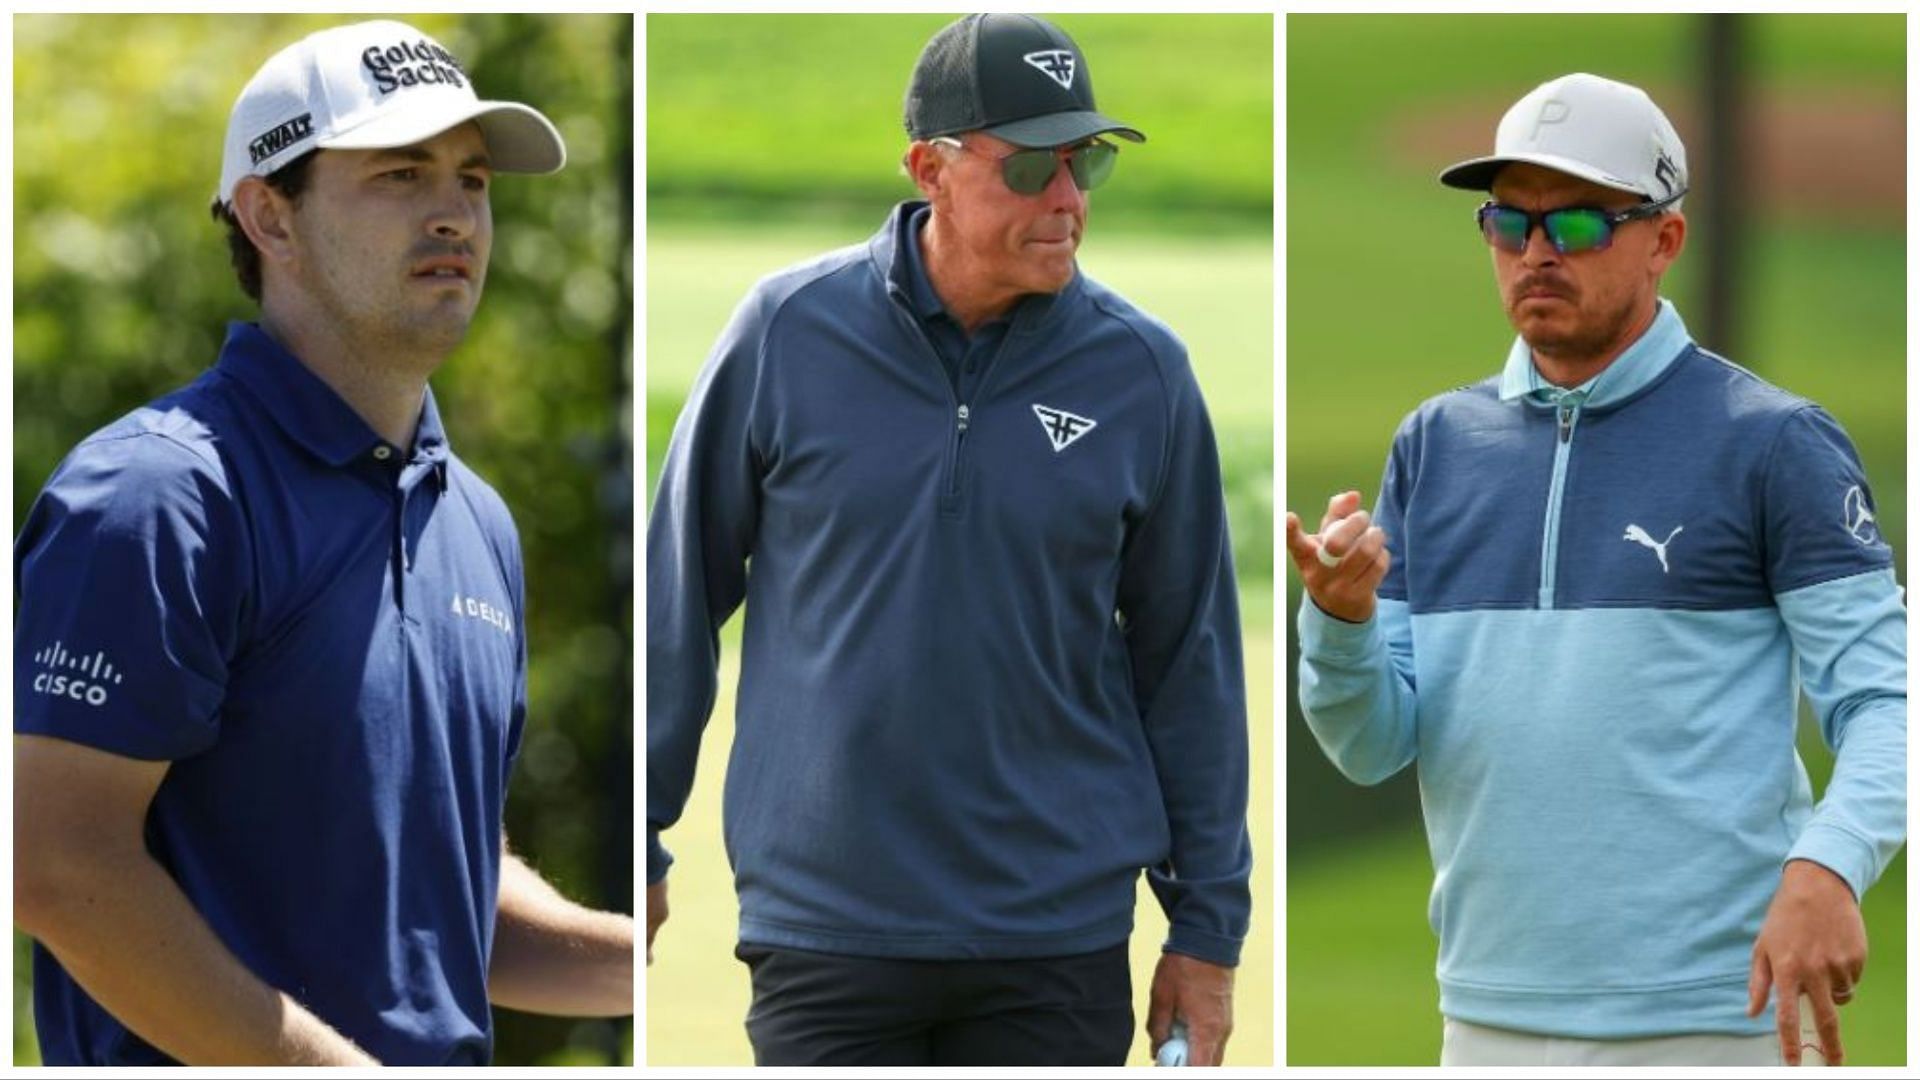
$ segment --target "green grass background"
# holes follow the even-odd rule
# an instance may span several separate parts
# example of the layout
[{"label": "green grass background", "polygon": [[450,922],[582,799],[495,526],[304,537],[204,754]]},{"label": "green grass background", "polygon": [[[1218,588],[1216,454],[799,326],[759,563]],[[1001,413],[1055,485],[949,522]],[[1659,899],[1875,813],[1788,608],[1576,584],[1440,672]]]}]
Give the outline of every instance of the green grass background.
[{"label": "green grass background", "polygon": [[[897,166],[904,149],[903,101],[910,72],[921,48],[953,15],[654,15],[647,17],[649,216],[721,220],[837,216],[870,228],[874,211],[908,190]],[[1268,16],[1054,15],[1084,50],[1101,109],[1149,135],[1146,147],[1125,146],[1115,179],[1094,196],[1096,232],[1117,226],[1156,232],[1203,223],[1221,231],[1241,232],[1249,219],[1266,220],[1272,208],[1272,19]]]},{"label": "green grass background", "polygon": [[[1691,150],[1695,183],[1718,164],[1701,159],[1695,79],[1701,16],[1304,16],[1286,19],[1286,504],[1315,523],[1330,493],[1357,486],[1371,504],[1393,428],[1419,400],[1497,371],[1512,335],[1500,310],[1484,245],[1469,224],[1477,196],[1440,187],[1433,176],[1452,161],[1487,152],[1500,113],[1531,86],[1568,71],[1586,70],[1644,85],[1672,114]],[[1433,939],[1423,917],[1431,877],[1411,771],[1376,789],[1358,789],[1333,773],[1293,708],[1294,655],[1288,652],[1286,1062],[1291,1065],[1434,1064],[1440,1040]],[[1737,362],[1830,408],[1857,441],[1905,580],[1905,225],[1900,209],[1827,202],[1767,201],[1747,224]],[[1743,17],[1748,79],[1761,93],[1900,111],[1904,100],[1905,30],[1901,16],[1764,16]],[[1872,955],[1860,997],[1842,1013],[1849,1064],[1905,1063],[1905,856],[1900,857],[1864,902]],[[1420,155],[1406,145],[1436,117],[1484,116],[1462,144]],[[1698,334],[1698,248],[1669,275],[1665,289]],[[1808,727],[1801,746],[1817,786],[1824,783],[1831,757]],[[1297,579],[1289,573],[1283,611],[1289,619],[1300,601]],[[1793,130],[1769,126],[1757,138],[1792,139]],[[1904,162],[1904,146],[1885,147],[1884,161]],[[1692,244],[1702,238],[1697,194]],[[1868,155],[1837,167],[1867,168]]]},{"label": "green grass background", "polygon": [[[1272,479],[1273,316],[1272,21],[1268,16],[1063,16],[1056,17],[1086,51],[1102,109],[1148,133],[1145,147],[1126,146],[1114,178],[1093,195],[1081,267],[1171,325],[1186,341],[1217,428],[1241,585],[1254,781],[1249,818],[1255,854],[1253,926],[1238,973],[1231,1064],[1274,1062],[1273,790]],[[922,44],[952,15],[890,16],[651,16],[646,22],[648,70],[646,347],[647,365],[647,492],[653,489],[668,436],[688,388],[734,305],[757,278],[802,259],[868,238],[894,203],[915,194],[896,166],[905,144],[900,107],[909,72]],[[673,910],[647,975],[646,1061],[651,1065],[739,1065],[752,1061],[742,1023],[748,1003],[747,971],[733,959],[738,909],[720,839],[719,798],[731,728],[739,619],[723,635],[722,697],[704,739],[694,793],[681,822],[665,836],[677,859],[670,880]],[[1131,946],[1138,1017],[1144,1023],[1147,988],[1166,924],[1143,884]],[[1148,1061],[1142,1036],[1131,1061]]]}]

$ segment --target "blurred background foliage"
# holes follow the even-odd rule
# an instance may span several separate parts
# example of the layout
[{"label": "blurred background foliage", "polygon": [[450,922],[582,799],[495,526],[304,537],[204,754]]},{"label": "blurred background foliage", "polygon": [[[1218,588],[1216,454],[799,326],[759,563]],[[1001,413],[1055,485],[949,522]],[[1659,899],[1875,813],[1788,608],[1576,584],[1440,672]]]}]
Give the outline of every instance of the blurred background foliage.
[{"label": "blurred background foliage", "polygon": [[[510,793],[506,824],[515,849],[571,897],[599,906],[632,911],[632,142],[632,18],[622,15],[441,15],[395,16],[436,37],[474,74],[482,97],[525,101],[544,111],[565,136],[570,162],[556,177],[501,176],[492,191],[496,233],[487,291],[466,342],[432,381],[453,447],[504,496],[517,521],[525,550],[530,654],[530,724]],[[230,105],[259,63],[308,32],[352,20],[320,15],[116,16],[17,15],[14,24],[14,527],[56,464],[79,438],[151,398],[189,381],[216,359],[226,322],[257,317],[228,266],[223,231],[208,217]],[[567,1020],[498,1013],[498,1064],[630,1063],[631,1022]],[[15,933],[15,1060],[35,1062],[26,947]]]},{"label": "blurred background foliage", "polygon": [[[1269,16],[1066,15],[1053,17],[1083,48],[1102,110],[1148,134],[1146,145],[1124,144],[1114,177],[1092,195],[1080,267],[1170,325],[1185,341],[1217,430],[1240,585],[1254,782],[1249,816],[1255,856],[1253,929],[1242,954],[1230,1064],[1272,1062],[1273,885],[1272,780],[1273,254],[1273,19]],[[895,203],[918,195],[898,166],[905,147],[902,100],[920,48],[955,15],[909,15],[654,15],[647,18],[646,491],[652,493],[672,427],[694,378],[733,308],[758,278],[831,249],[866,241]],[[696,786],[683,818],[664,838],[677,857],[672,873],[673,916],[662,931],[648,975],[648,1064],[708,1065],[751,1062],[742,1024],[747,1006],[747,971],[729,958],[737,936],[737,908],[719,834],[719,792],[730,738],[740,619],[736,616],[722,640],[721,696],[703,742]],[[1138,1016],[1166,924],[1143,889],[1132,946]],[[1141,1038],[1131,1060],[1147,1061]]]},{"label": "blurred background foliage", "polygon": [[[1705,16],[1304,16],[1286,20],[1287,152],[1286,504],[1313,528],[1332,493],[1357,487],[1372,506],[1393,429],[1420,400],[1495,373],[1512,338],[1471,213],[1482,197],[1441,187],[1434,178],[1446,164],[1489,152],[1499,116],[1529,88],[1568,71],[1590,71],[1643,86],[1664,107],[1687,144],[1695,194],[1687,200],[1690,248],[1662,285],[1697,337],[1703,334],[1702,244],[1712,240],[1701,188],[1714,171],[1736,170],[1747,191],[1733,323],[1703,345],[1828,408],[1856,441],[1904,582],[1906,523],[1905,28],[1901,16],[1739,15],[1747,153],[1741,162],[1708,160],[1702,93]],[[1425,898],[1432,881],[1412,768],[1375,789],[1358,788],[1334,772],[1296,711],[1297,655],[1289,643],[1287,667],[1288,1064],[1434,1064],[1441,1037]],[[1861,996],[1842,1013],[1849,1065],[1905,1062],[1905,855],[1865,898],[1872,957]],[[1800,750],[1819,789],[1831,769],[1831,755],[1804,717]],[[1297,576],[1288,574],[1284,617],[1291,619],[1301,599]]]}]

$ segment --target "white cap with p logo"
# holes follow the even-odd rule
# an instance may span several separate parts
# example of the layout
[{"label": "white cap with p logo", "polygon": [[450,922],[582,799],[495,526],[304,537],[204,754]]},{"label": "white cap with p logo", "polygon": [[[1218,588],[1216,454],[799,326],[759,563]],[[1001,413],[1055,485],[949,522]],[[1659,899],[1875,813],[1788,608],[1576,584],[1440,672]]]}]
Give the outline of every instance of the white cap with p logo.
[{"label": "white cap with p logo", "polygon": [[1574,73],[1543,83],[1511,106],[1497,128],[1495,154],[1458,163],[1440,174],[1442,184],[1470,190],[1488,190],[1500,168],[1512,162],[1527,162],[1661,202],[1687,190],[1688,172],[1684,146],[1666,116],[1645,92],[1637,87],[1586,73]]}]

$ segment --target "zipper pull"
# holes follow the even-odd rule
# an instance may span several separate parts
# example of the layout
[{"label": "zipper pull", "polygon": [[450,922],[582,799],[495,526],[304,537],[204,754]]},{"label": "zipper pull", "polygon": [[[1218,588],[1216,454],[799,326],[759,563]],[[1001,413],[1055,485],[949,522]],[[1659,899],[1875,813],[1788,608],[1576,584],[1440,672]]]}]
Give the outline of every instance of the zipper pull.
[{"label": "zipper pull", "polygon": [[968,405],[963,404],[958,406],[957,411],[957,426],[960,433],[966,432],[969,425],[970,413]]},{"label": "zipper pull", "polygon": [[1579,408],[1584,402],[1586,396],[1585,392],[1567,392],[1559,397],[1557,402],[1559,419],[1559,440],[1564,444],[1570,441],[1572,430]]}]

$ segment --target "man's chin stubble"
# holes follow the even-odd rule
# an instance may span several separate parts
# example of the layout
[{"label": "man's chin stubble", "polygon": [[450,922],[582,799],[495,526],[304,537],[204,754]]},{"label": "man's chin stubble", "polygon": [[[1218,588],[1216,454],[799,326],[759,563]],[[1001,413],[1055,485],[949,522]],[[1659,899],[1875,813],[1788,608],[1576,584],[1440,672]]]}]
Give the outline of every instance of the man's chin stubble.
[{"label": "man's chin stubble", "polygon": [[373,330],[368,345],[394,359],[414,357],[426,362],[430,368],[436,366],[459,347],[467,335],[473,312],[460,313],[446,312],[419,313],[412,318],[393,321]]},{"label": "man's chin stubble", "polygon": [[1619,340],[1628,317],[1624,314],[1602,327],[1583,333],[1576,330],[1558,330],[1537,324],[1531,324],[1517,317],[1510,307],[1509,319],[1519,335],[1536,354],[1553,360],[1582,361],[1604,354]]}]

